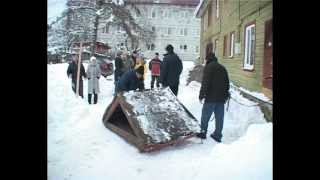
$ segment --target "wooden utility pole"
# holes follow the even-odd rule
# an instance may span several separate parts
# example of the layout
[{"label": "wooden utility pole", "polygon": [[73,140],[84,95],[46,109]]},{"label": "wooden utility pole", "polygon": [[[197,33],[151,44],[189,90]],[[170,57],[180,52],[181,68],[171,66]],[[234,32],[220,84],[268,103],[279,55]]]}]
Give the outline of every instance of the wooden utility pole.
[{"label": "wooden utility pole", "polygon": [[76,97],[80,96],[79,95],[79,86],[80,76],[81,62],[82,48],[82,40],[80,43],[79,57],[78,60],[77,74],[77,78],[76,91]]}]

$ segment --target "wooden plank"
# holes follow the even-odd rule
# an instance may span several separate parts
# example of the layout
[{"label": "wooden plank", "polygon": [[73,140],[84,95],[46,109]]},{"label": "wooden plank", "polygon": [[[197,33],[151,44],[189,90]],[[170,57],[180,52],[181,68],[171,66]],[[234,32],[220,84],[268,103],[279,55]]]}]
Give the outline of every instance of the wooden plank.
[{"label": "wooden plank", "polygon": [[168,147],[168,146],[177,144],[184,141],[188,139],[196,136],[196,134],[192,134],[188,135],[182,138],[175,140],[169,141],[168,143],[156,144],[145,144],[143,148],[142,152],[149,152],[162,149],[163,148]]},{"label": "wooden plank", "polygon": [[142,149],[143,147],[143,142],[138,139],[138,138],[123,130],[112,124],[108,122],[106,123],[106,127],[112,131],[125,139],[126,141],[135,146],[139,149]]},{"label": "wooden plank", "polygon": [[131,119],[134,118],[134,112],[132,110],[133,107],[125,101],[124,97],[122,96],[119,97],[119,102],[122,108],[123,109],[127,110],[130,115],[125,112],[124,113],[128,121],[128,122],[133,130],[136,136],[137,136],[145,141],[146,141],[146,137],[140,128],[139,127],[138,129],[139,125],[133,122],[137,122],[138,121]]}]

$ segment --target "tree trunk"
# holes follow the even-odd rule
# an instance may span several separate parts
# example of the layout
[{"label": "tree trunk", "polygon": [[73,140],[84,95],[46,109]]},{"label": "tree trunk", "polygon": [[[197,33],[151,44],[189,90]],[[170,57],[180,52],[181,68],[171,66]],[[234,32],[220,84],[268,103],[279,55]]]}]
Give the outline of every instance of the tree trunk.
[{"label": "tree trunk", "polygon": [[[91,48],[91,56],[94,56],[96,48],[97,37],[99,22],[99,16],[100,15],[96,14],[94,25],[94,29],[93,40]],[[103,2],[100,0],[98,0],[96,3],[96,9],[99,10],[101,9],[101,6]]]}]

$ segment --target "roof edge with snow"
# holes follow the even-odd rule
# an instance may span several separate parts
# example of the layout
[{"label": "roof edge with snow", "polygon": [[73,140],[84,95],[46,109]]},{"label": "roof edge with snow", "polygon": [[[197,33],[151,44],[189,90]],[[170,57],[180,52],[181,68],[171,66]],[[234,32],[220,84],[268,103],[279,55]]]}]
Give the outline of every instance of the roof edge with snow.
[{"label": "roof edge with snow", "polygon": [[209,3],[208,4],[208,0],[201,0],[197,7],[196,6],[196,10],[194,12],[195,17],[198,18],[202,17]]}]

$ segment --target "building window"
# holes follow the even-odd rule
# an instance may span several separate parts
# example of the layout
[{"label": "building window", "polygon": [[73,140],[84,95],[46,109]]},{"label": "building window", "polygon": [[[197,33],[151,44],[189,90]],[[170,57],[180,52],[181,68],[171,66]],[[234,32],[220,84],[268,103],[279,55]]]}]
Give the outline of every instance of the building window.
[{"label": "building window", "polygon": [[152,51],[155,50],[155,45],[153,44],[151,44],[151,49]]},{"label": "building window", "polygon": [[172,14],[171,10],[168,10],[168,18],[171,18]]},{"label": "building window", "polygon": [[167,35],[171,35],[172,31],[172,28],[168,27],[167,31]]},{"label": "building window", "polygon": [[184,12],[183,10],[180,14],[181,18],[184,18]]},{"label": "building window", "polygon": [[184,36],[187,36],[187,28],[184,28]]},{"label": "building window", "polygon": [[219,8],[220,4],[219,6],[219,0],[216,0],[216,18],[219,18]]},{"label": "building window", "polygon": [[161,18],[163,17],[163,11],[161,10],[159,10],[159,15],[158,13],[160,19]]},{"label": "building window", "polygon": [[152,26],[152,31],[155,32],[155,28],[156,27]]},{"label": "building window", "polygon": [[184,51],[187,51],[187,45],[184,45],[183,47]]},{"label": "building window", "polygon": [[229,57],[233,57],[234,53],[234,37],[235,33],[233,32],[231,32],[230,35],[230,48]]},{"label": "building window", "polygon": [[180,30],[180,35],[183,36],[184,32],[183,33],[184,29],[182,27]]},{"label": "building window", "polygon": [[150,50],[151,49],[151,45],[150,44],[146,44],[147,48],[147,50]]},{"label": "building window", "polygon": [[200,52],[199,51],[199,46],[196,46],[196,53]]},{"label": "building window", "polygon": [[253,70],[254,66],[255,44],[255,24],[251,24],[251,25],[246,26],[245,31],[245,37],[244,60],[244,69],[249,70]]},{"label": "building window", "polygon": [[107,24],[103,29],[103,33],[109,33],[109,26]]},{"label": "building window", "polygon": [[156,17],[156,13],[155,10],[152,10],[152,14],[151,17],[154,18]]},{"label": "building window", "polygon": [[164,18],[168,18],[168,11],[166,10],[164,10]]}]

